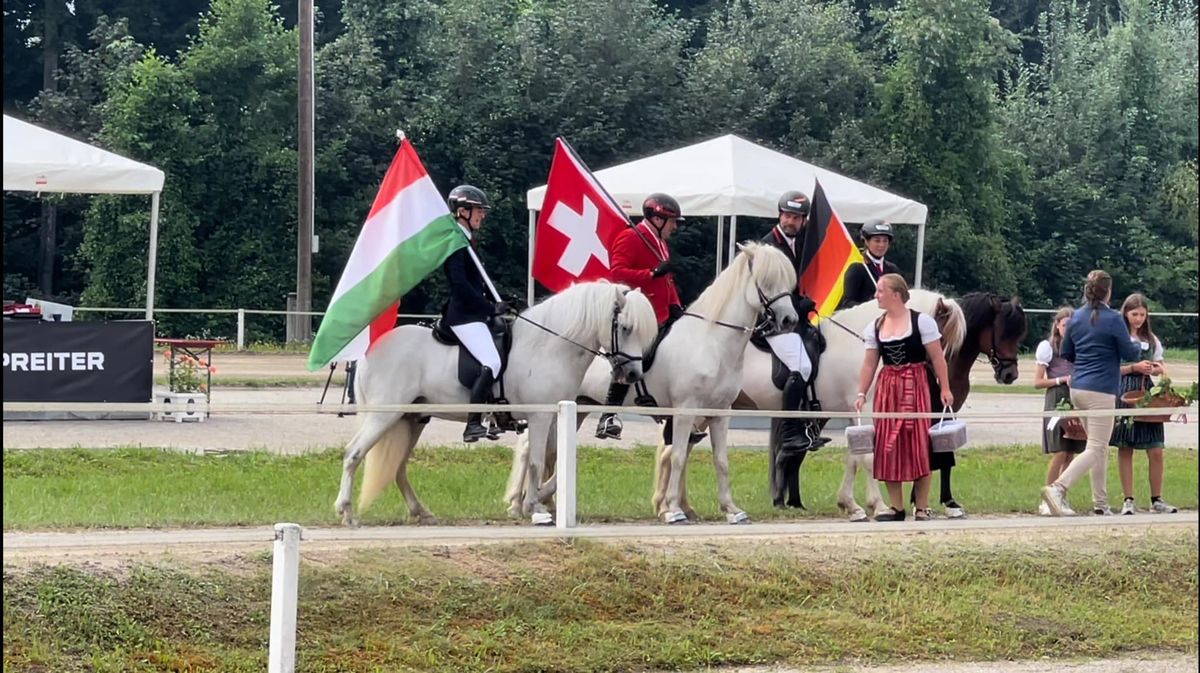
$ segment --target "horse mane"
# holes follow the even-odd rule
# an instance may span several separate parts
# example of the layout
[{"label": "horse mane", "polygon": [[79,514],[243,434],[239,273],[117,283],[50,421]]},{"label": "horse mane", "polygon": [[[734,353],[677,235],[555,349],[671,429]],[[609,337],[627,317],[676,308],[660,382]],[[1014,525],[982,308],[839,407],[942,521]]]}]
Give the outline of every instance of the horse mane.
[{"label": "horse mane", "polygon": [[[573,284],[564,290],[543,300],[523,313],[529,319],[555,331],[573,341],[591,341],[602,335],[601,343],[607,344],[607,336],[610,329],[613,306],[622,302],[621,323],[630,327],[641,343],[650,344],[657,332],[657,323],[653,308],[648,299],[639,291],[630,291],[626,285],[610,283],[607,279]],[[545,331],[535,330],[539,334],[550,336]]]},{"label": "horse mane", "polygon": [[[910,293],[909,308],[936,318],[939,299],[951,314],[945,325],[940,325],[945,343],[945,350],[947,361],[960,349],[967,333],[964,311],[956,300],[936,292],[922,289],[911,289]],[[833,315],[833,319],[859,335],[873,321],[881,315],[882,311],[874,301],[870,301],[837,311]]]},{"label": "horse mane", "polygon": [[783,288],[796,286],[795,269],[784,254],[772,246],[754,242],[739,243],[741,254],[735,256],[731,262],[689,307],[689,311],[703,315],[709,323],[718,318],[721,312],[735,294],[742,292],[752,275],[746,272],[751,259],[755,262],[753,277],[764,291],[770,293],[767,288]]},{"label": "horse mane", "polygon": [[1023,339],[1027,330],[1027,321],[1018,298],[1014,297],[1009,298],[988,292],[974,292],[964,295],[959,301],[967,321],[967,333],[974,333],[992,326],[997,314],[996,306],[999,306],[998,312],[1001,319],[1001,334],[997,336],[1002,340],[1007,339],[1019,340]]}]

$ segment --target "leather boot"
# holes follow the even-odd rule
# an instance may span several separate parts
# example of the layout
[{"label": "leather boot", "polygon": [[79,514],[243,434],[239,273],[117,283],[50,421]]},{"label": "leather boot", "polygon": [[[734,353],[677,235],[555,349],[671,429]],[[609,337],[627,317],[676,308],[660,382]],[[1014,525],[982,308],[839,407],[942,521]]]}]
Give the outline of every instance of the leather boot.
[{"label": "leather boot", "polygon": [[[488,367],[482,367],[481,372],[471,389],[470,398],[470,404],[483,404],[489,401],[495,380],[493,371]],[[477,412],[468,413],[466,426],[463,436],[463,442],[472,443],[487,435],[488,430],[482,423],[482,414]]]},{"label": "leather boot", "polygon": [[[825,423],[828,419],[804,419],[804,429],[805,437],[811,442],[810,451],[817,450],[832,440],[821,435]],[[802,408],[808,411],[817,412],[821,411],[822,407],[819,401],[815,399],[809,398],[802,403]]]},{"label": "leather boot", "polygon": [[[606,413],[601,415],[594,436],[601,439],[620,439],[623,425],[615,413]],[[610,385],[605,402],[606,406],[622,406],[631,384],[620,383],[614,380]]]},{"label": "leather boot", "polygon": [[[787,455],[808,450],[813,444],[812,440],[805,431],[807,419],[789,418],[783,420],[780,432],[779,452],[777,456],[777,462],[782,462]],[[786,411],[799,411],[804,398],[806,384],[798,372],[792,372],[787,379],[783,391],[782,408]]]}]

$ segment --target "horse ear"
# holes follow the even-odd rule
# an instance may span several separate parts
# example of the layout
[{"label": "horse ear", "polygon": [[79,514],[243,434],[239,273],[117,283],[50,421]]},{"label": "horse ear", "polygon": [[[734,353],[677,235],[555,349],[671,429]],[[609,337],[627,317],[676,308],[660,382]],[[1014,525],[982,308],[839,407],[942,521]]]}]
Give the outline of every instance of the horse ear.
[{"label": "horse ear", "polygon": [[1002,301],[999,297],[995,295],[990,295],[990,306],[994,312],[999,312],[1002,307]]},{"label": "horse ear", "polygon": [[631,290],[627,287],[619,285],[613,285],[616,290],[615,297],[616,306],[620,309],[622,309],[626,306],[627,300],[627,295]]},{"label": "horse ear", "polygon": [[753,255],[749,248],[747,243],[743,242],[737,242],[735,245],[739,252],[744,252],[748,254]]}]

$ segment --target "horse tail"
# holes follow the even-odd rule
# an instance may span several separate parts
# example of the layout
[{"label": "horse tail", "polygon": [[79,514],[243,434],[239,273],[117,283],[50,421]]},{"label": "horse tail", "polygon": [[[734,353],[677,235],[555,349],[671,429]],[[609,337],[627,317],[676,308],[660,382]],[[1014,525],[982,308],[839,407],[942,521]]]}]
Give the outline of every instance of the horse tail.
[{"label": "horse tail", "polygon": [[410,450],[412,421],[405,419],[400,419],[391,426],[367,452],[364,459],[361,490],[359,497],[359,510],[363,511],[396,479],[400,466]]},{"label": "horse tail", "polygon": [[966,336],[966,319],[961,307],[956,300],[949,298],[943,298],[943,303],[949,314],[941,330],[946,346],[945,351],[947,361],[951,360],[962,346]]}]

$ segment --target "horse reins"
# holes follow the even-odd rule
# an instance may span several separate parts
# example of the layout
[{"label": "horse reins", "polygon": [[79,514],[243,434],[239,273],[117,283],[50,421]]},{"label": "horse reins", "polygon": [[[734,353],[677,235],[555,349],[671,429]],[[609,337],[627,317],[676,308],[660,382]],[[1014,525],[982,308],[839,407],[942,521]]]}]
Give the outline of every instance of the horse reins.
[{"label": "horse reins", "polygon": [[[780,299],[788,296],[791,292],[782,292],[771,298],[767,297],[756,280],[753,281],[760,303],[763,308],[762,319],[752,327],[738,325],[714,319],[711,322],[717,325],[750,334],[760,333],[765,334],[772,329],[776,316],[772,304]],[[696,318],[703,320],[709,320],[704,316],[691,312],[685,311],[680,315]],[[753,260],[748,258],[747,263],[753,280]]]},{"label": "horse reins", "polygon": [[526,322],[595,356],[607,360],[613,369],[633,362],[643,360],[642,356],[631,355],[617,348],[618,344],[618,337],[620,306],[614,303],[611,321],[610,344],[611,350],[606,352],[588,347],[516,312],[515,317]]}]

